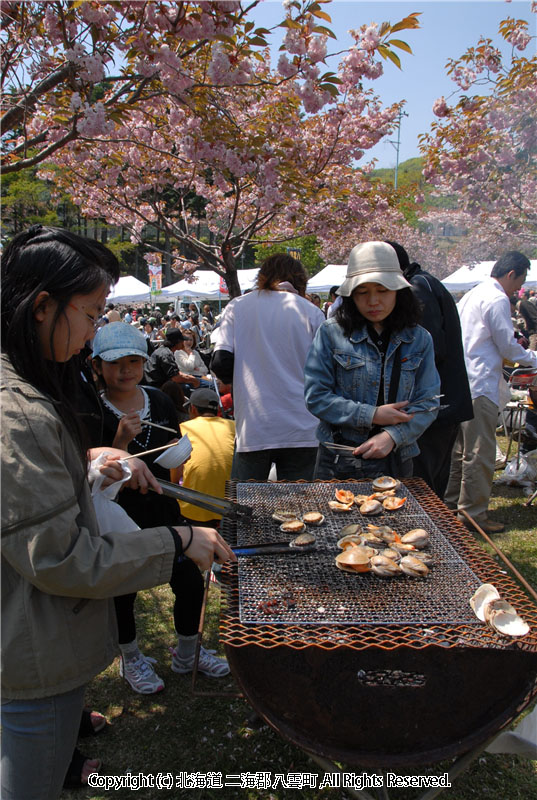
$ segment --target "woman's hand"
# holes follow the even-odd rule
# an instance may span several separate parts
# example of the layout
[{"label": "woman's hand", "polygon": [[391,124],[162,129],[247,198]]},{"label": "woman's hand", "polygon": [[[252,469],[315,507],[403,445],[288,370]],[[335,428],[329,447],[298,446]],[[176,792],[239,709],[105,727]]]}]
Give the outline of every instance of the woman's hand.
[{"label": "woman's hand", "polygon": [[412,414],[407,414],[402,409],[407,405],[409,401],[400,401],[395,403],[378,406],[372,419],[373,424],[383,427],[389,425],[394,425],[410,421],[412,418]]},{"label": "woman's hand", "polygon": [[[162,494],[162,490],[155,477],[147,465],[141,459],[135,458],[129,458],[129,465],[132,475],[129,481],[125,482],[122,487],[137,489],[144,495],[150,488],[155,490],[158,494]],[[103,488],[119,480],[123,477],[123,472],[121,466],[118,461],[130,455],[128,452],[120,449],[107,447],[92,449],[92,458],[96,457],[95,453],[106,452],[109,456],[99,470],[107,477],[103,482]]]},{"label": "woman's hand", "polygon": [[142,424],[139,413],[135,410],[131,410],[120,419],[113,443],[116,448],[126,450],[127,446],[136,436],[142,432]]},{"label": "woman's hand", "polygon": [[382,431],[364,442],[353,451],[353,455],[361,457],[363,459],[378,459],[386,457],[393,449],[396,444],[387,431]]},{"label": "woman's hand", "polygon": [[[195,562],[200,569],[205,570],[210,568],[213,562],[224,563],[229,560],[236,561],[236,557],[229,546],[215,529],[203,527],[193,527],[193,534],[192,541],[184,552],[186,556]],[[175,529],[180,537],[184,546],[186,546],[190,537],[190,532],[188,528],[180,527],[176,527]]]}]

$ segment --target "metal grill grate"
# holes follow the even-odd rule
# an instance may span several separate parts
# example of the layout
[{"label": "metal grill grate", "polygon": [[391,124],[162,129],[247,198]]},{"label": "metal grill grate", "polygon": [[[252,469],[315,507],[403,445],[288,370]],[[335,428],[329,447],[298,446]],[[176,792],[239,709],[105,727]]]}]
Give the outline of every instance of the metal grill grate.
[{"label": "metal grill grate", "polygon": [[[295,647],[305,647],[314,644],[329,648],[345,645],[360,648],[377,645],[387,649],[403,645],[421,648],[433,643],[448,647],[460,645],[475,647],[536,647],[535,609],[513,583],[475,543],[472,538],[421,480],[407,480],[397,494],[407,496],[404,508],[374,517],[362,517],[358,510],[337,514],[328,509],[328,500],[333,499],[335,488],[348,488],[355,493],[370,494],[372,485],[366,482],[254,483],[228,484],[228,496],[254,507],[254,515],[249,525],[224,522],[224,535],[233,544],[243,545],[292,538],[282,533],[271,515],[277,507],[299,512],[318,510],[325,514],[325,525],[311,529],[317,537],[318,547],[315,553],[266,557],[240,557],[238,569],[230,566],[223,571],[230,587],[224,604],[222,639],[236,646],[253,642],[269,648],[283,643]],[[388,524],[402,534],[415,527],[425,527],[431,534],[429,549],[437,562],[426,579],[416,579],[405,576],[384,579],[370,573],[354,575],[340,572],[334,564],[340,530],[350,522]],[[500,637],[477,621],[467,602],[478,586],[485,581],[492,581],[506,599],[515,604],[532,626],[532,632],[521,642]]]},{"label": "metal grill grate", "polygon": [[[306,511],[319,511],[326,516],[323,526],[308,528],[317,538],[317,549],[314,553],[278,556],[271,558],[246,557],[239,560],[240,620],[245,623],[263,623],[338,624],[403,624],[422,623],[479,624],[466,601],[480,585],[479,580],[404,486],[396,493],[407,498],[402,509],[372,517],[362,516],[356,505],[351,512],[332,512],[328,505],[336,488],[349,488],[353,491],[368,494],[374,491],[371,484],[290,484],[244,483],[237,486],[237,501],[254,507],[254,516],[249,526],[239,523],[237,531],[238,545],[293,537],[281,533],[271,514],[277,508],[284,508],[300,514]],[[429,550],[436,561],[427,579],[416,579],[405,575],[394,578],[382,578],[374,574],[348,574],[336,568],[334,560],[340,550],[337,546],[343,526],[358,522],[365,532],[368,523],[390,525],[401,535],[416,527],[424,527],[431,535]]]}]

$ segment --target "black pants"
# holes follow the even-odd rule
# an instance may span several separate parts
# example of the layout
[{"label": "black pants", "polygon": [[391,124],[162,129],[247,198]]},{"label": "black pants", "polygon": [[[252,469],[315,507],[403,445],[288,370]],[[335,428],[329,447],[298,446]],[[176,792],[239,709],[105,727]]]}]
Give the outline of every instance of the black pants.
[{"label": "black pants", "polygon": [[[193,561],[186,559],[174,568],[174,573],[170,585],[175,596],[173,613],[175,629],[178,635],[190,636],[196,634],[198,630],[204,590],[204,583],[199,569]],[[136,593],[132,593],[114,598],[118,630],[119,644],[126,644],[136,639],[136,626],[134,608]]]},{"label": "black pants", "polygon": [[427,429],[418,440],[417,444],[420,448],[420,454],[413,459],[413,471],[414,477],[421,477],[441,500],[443,499],[449,478],[451,458],[451,454],[459,429],[459,424],[454,425],[434,426]]}]

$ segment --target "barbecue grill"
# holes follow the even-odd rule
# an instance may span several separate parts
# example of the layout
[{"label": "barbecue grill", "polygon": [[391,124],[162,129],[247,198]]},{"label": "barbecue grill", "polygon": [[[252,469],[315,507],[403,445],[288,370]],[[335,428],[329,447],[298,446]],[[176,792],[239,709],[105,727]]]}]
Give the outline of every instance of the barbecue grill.
[{"label": "barbecue grill", "polygon": [[[220,634],[234,677],[256,711],[282,735],[318,757],[376,768],[417,765],[454,757],[484,743],[519,714],[537,692],[537,609],[504,571],[477,545],[471,535],[420,479],[409,479],[397,492],[407,497],[403,508],[374,517],[362,517],[357,506],[351,512],[335,514],[327,506],[337,487],[363,494],[372,493],[371,483],[347,481],[282,483],[228,482],[227,497],[254,508],[250,521],[224,520],[223,534],[231,545],[242,546],[285,539],[271,516],[274,510],[319,511],[326,516],[324,526],[309,529],[318,537],[313,552],[242,558],[222,571],[228,592],[224,593]],[[341,528],[352,522],[390,525],[401,534],[420,526],[430,532],[430,551],[437,563],[426,578],[380,578],[372,573],[350,574],[339,571],[334,564]],[[470,596],[484,582],[492,583],[530,625],[530,633],[517,639],[499,635],[476,618],[469,605]]]}]

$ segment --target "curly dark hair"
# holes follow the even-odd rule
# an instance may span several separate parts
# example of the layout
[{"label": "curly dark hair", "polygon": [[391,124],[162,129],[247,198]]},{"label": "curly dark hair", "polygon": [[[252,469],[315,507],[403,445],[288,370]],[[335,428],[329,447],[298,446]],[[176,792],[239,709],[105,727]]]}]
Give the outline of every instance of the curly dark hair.
[{"label": "curly dark hair", "polygon": [[277,290],[279,282],[287,281],[292,284],[300,296],[305,297],[308,276],[301,262],[286,254],[280,253],[268,257],[263,261],[258,274],[256,288],[260,290]]},{"label": "curly dark hair", "polygon": [[[391,332],[397,332],[406,327],[413,327],[419,324],[421,312],[419,303],[411,288],[404,288],[396,291],[396,301],[394,309],[384,321],[384,327]],[[335,318],[342,328],[345,336],[350,337],[353,331],[363,327],[368,322],[358,310],[352,296],[342,298],[342,302],[335,314]]]}]

